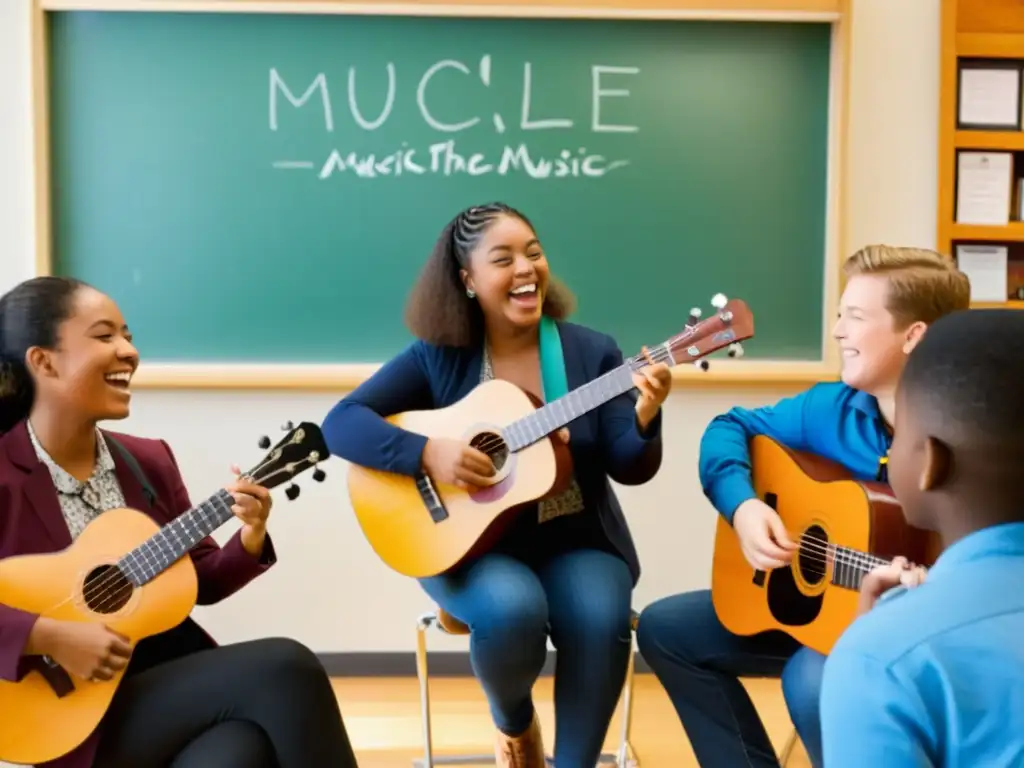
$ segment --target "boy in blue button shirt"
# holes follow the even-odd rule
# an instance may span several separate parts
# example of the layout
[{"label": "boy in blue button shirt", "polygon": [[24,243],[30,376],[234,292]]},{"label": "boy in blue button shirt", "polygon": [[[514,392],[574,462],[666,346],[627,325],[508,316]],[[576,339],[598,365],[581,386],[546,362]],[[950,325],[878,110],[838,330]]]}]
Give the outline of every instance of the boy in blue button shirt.
[{"label": "boy in blue button shirt", "polygon": [[939,533],[944,551],[916,589],[899,564],[870,573],[862,585],[862,606],[867,608],[882,591],[895,587],[843,634],[826,663],[821,701],[825,764],[830,768],[1016,768],[1024,765],[1024,506],[1020,487],[1024,452],[1024,312],[1004,309],[963,311],[937,321],[910,356],[897,393],[896,426],[890,464],[890,482],[910,524]]},{"label": "boy in blue button shirt", "polygon": [[[796,450],[809,452],[837,461],[861,480],[883,480],[895,408],[895,390],[907,356],[933,321],[969,305],[969,281],[949,260],[930,250],[871,245],[852,255],[843,267],[847,279],[834,332],[841,350],[842,382],[822,383],[768,407],[753,409],[735,408],[711,421],[701,441],[699,469],[703,490],[715,508],[733,525],[748,561],[757,569],[776,568],[790,561],[793,546],[777,513],[757,498],[752,484],[748,441],[757,434],[766,435]],[[815,768],[822,766],[819,709],[820,684],[825,658],[777,630],[743,638],[726,631],[716,616],[708,589],[667,597],[648,606],[641,614],[637,630],[638,648],[670,696],[702,768],[778,768],[779,760],[739,676],[780,676],[789,714]]]}]

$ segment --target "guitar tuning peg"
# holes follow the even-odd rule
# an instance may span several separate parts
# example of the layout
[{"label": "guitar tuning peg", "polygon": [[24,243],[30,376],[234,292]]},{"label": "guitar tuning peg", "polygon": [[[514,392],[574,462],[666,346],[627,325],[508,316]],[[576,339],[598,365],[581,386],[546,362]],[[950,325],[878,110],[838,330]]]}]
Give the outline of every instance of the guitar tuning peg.
[{"label": "guitar tuning peg", "polygon": [[725,307],[728,301],[726,296],[722,293],[718,293],[713,296],[711,300],[711,304],[717,309],[721,309]]},{"label": "guitar tuning peg", "polygon": [[293,483],[285,489],[285,494],[289,501],[293,501],[299,496],[300,492],[299,486]]},{"label": "guitar tuning peg", "polygon": [[291,430],[295,427],[294,426],[293,422],[289,420],[290,421],[286,421],[284,425],[282,425],[282,431],[287,431]]},{"label": "guitar tuning peg", "polygon": [[701,308],[695,307],[690,310],[689,318],[686,324],[692,326],[697,324],[702,314]]},{"label": "guitar tuning peg", "polygon": [[326,477],[326,473],[321,468],[317,467],[314,471],[312,477],[317,482],[322,482]]},{"label": "guitar tuning peg", "polygon": [[269,437],[264,435],[259,438],[258,444],[259,448],[264,449],[264,450],[269,448],[271,444]]},{"label": "guitar tuning peg", "polygon": [[698,368],[703,371],[707,371],[709,369],[710,365],[709,361],[705,359],[702,359],[694,361],[694,365]]},{"label": "guitar tuning peg", "polygon": [[741,342],[735,342],[729,345],[728,352],[729,357],[743,357],[744,351]]}]

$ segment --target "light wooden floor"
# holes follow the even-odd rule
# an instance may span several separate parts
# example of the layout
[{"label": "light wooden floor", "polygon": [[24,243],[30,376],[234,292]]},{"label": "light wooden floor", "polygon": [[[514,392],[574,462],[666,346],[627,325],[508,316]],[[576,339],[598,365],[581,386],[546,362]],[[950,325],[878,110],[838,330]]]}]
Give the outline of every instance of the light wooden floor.
[{"label": "light wooden floor", "polygon": [[[418,685],[415,678],[346,678],[333,681],[361,768],[411,768],[412,759],[422,756],[422,737]],[[491,750],[494,733],[483,694],[474,679],[431,677],[434,753],[485,753]],[[652,675],[637,675],[635,681],[632,735],[631,740],[640,768],[698,768],[683,730],[667,697]],[[745,683],[763,719],[777,752],[781,751],[792,729],[782,698],[778,681],[750,680]],[[549,751],[553,732],[552,678],[542,678],[535,688],[535,699]],[[614,752],[617,746],[621,714],[621,705],[610,727],[605,749]],[[802,749],[798,745],[786,768],[810,768]]]}]

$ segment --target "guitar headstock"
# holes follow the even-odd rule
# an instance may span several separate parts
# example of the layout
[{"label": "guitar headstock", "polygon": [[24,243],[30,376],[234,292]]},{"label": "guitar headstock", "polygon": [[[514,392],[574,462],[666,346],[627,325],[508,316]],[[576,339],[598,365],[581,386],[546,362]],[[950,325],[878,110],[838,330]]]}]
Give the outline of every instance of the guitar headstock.
[{"label": "guitar headstock", "polygon": [[[281,427],[287,433],[264,457],[260,462],[242,475],[253,482],[271,490],[315,466],[313,479],[321,483],[327,475],[317,465],[330,457],[330,453],[319,427],[315,423],[303,422],[296,426],[290,421]],[[298,497],[300,489],[294,483],[286,489],[286,496],[290,501]],[[270,438],[264,435],[259,442],[260,448],[267,449],[270,445]]]},{"label": "guitar headstock", "polygon": [[723,348],[728,348],[729,357],[743,356],[742,342],[754,336],[754,316],[745,301],[739,299],[728,299],[722,294],[716,294],[711,302],[715,312],[702,321],[700,308],[692,308],[683,332],[666,340],[661,346],[651,350],[653,360],[667,362],[671,365],[692,362],[703,370],[708,370],[709,364],[705,357]]}]

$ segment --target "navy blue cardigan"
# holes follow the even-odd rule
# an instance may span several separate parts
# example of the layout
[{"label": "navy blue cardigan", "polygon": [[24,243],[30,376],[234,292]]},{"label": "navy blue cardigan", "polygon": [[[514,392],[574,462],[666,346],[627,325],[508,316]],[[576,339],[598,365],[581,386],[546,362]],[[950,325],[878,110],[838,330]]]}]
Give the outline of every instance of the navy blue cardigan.
[{"label": "navy blue cardigan", "polygon": [[[382,417],[407,411],[448,407],[461,399],[480,383],[483,349],[440,347],[417,340],[378,370],[374,375],[334,406],[323,421],[322,429],[331,454],[361,466],[410,476],[419,470],[426,437],[388,424]],[[635,388],[580,417],[569,425],[573,469],[583,495],[586,514],[596,514],[607,540],[628,564],[635,585],[641,568],[623,512],[608,479],[624,485],[639,485],[653,478],[662,463],[661,412],[641,435],[634,410],[637,394]],[[558,322],[569,389],[574,389],[623,364],[623,355],[612,337],[573,323]]]}]

